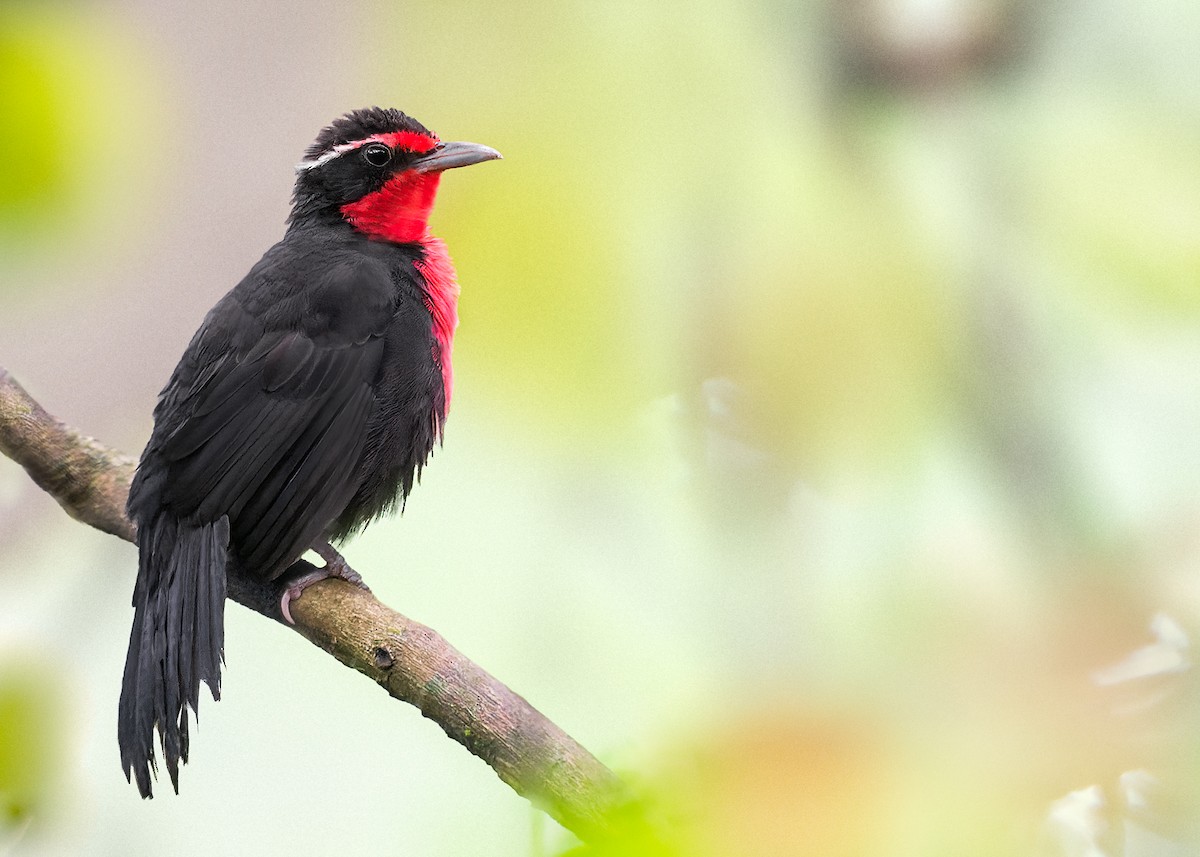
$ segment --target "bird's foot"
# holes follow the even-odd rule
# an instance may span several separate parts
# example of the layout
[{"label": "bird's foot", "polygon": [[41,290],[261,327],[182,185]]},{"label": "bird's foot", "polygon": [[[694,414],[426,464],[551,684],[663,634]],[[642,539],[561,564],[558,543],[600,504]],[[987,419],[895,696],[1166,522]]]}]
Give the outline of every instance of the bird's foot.
[{"label": "bird's foot", "polygon": [[290,613],[290,603],[300,597],[304,590],[318,581],[330,578],[340,578],[368,592],[371,592],[360,574],[350,567],[344,558],[327,542],[321,541],[313,545],[313,550],[327,563],[321,568],[313,568],[292,580],[282,594],[280,604],[282,614],[289,624],[296,624]]}]

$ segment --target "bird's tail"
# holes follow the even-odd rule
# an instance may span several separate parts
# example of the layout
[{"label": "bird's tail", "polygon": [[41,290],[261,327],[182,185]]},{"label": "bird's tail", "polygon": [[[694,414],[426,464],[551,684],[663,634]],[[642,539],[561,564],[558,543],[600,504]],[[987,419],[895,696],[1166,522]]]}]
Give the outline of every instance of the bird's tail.
[{"label": "bird's tail", "polygon": [[134,616],[119,705],[118,734],[122,765],[128,780],[134,776],[142,797],[152,797],[151,770],[157,775],[154,745],[155,728],[159,732],[164,760],[174,789],[178,794],[178,766],[188,758],[187,706],[198,712],[200,682],[208,683],[214,699],[219,699],[221,665],[223,658],[223,618],[229,526],[227,518],[197,526],[182,522],[163,512],[138,528],[139,570],[133,598]]}]

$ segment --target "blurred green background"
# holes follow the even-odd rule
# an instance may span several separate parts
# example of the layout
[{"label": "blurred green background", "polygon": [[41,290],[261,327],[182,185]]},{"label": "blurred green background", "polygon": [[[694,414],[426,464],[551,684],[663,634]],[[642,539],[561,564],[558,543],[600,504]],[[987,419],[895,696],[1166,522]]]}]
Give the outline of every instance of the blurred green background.
[{"label": "blurred green background", "polygon": [[[454,254],[463,289],[449,433],[402,518],[376,524],[346,551],[385,602],[434,627],[648,793],[681,855],[1185,855],[1200,851],[1200,695],[1188,645],[1200,625],[1200,10],[1193,0],[1038,3],[1015,0],[796,0],[789,2],[346,3],[120,0],[0,4],[0,360],[52,413],[123,450],[141,450],[156,394],[207,308],[281,235],[295,163],[320,126],[351,107],[400,106],[444,136],[496,146],[505,161],[446,177],[433,225]],[[0,855],[280,854],[553,855],[573,842],[429,722],[281,628],[237,608],[229,610],[224,699],[204,707],[179,796],[143,803],[119,773],[114,722],[136,561],[132,547],[73,523],[9,461],[0,461]]]}]

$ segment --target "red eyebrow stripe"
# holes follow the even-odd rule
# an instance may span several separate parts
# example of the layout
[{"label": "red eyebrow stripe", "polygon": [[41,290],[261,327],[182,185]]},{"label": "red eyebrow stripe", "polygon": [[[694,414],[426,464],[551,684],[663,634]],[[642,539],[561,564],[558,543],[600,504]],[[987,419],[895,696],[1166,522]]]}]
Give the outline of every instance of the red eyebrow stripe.
[{"label": "red eyebrow stripe", "polygon": [[421,153],[427,152],[436,146],[439,140],[435,135],[427,135],[412,131],[401,131],[376,135],[369,139],[379,141],[393,148]]}]

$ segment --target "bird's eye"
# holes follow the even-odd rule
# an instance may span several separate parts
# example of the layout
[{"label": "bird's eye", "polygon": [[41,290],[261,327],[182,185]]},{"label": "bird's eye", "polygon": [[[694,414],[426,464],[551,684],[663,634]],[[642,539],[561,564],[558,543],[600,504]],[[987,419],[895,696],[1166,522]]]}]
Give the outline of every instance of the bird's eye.
[{"label": "bird's eye", "polygon": [[385,145],[378,143],[373,143],[365,146],[362,150],[364,160],[370,165],[374,167],[381,167],[385,166],[390,162],[392,155],[390,148]]}]

